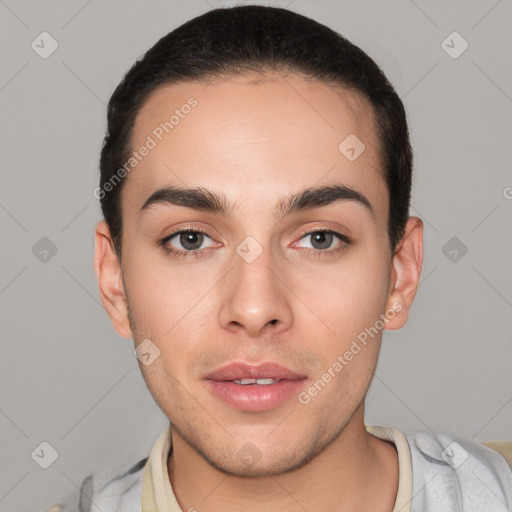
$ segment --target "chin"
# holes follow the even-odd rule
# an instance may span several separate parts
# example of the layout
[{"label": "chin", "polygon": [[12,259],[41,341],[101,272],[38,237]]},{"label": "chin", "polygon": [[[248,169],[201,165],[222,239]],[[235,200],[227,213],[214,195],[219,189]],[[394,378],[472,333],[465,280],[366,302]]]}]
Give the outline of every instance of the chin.
[{"label": "chin", "polygon": [[249,478],[268,477],[278,476],[295,470],[305,465],[317,455],[323,448],[318,446],[300,447],[292,447],[288,446],[287,452],[279,451],[284,445],[268,448],[270,455],[266,456],[253,444],[248,442],[232,455],[230,459],[212,459],[202,452],[202,455],[208,463],[221,472],[230,476]]},{"label": "chin", "polygon": [[305,464],[308,460],[292,461],[276,460],[264,462],[261,460],[252,465],[248,463],[239,463],[217,464],[214,461],[208,460],[211,465],[224,474],[235,477],[252,478],[275,477],[297,469]]}]

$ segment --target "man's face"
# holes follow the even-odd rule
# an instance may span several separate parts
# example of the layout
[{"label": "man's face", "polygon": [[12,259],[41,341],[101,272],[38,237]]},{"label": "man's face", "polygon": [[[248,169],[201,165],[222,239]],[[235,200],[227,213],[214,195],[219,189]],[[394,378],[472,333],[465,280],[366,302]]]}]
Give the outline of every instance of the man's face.
[{"label": "man's face", "polygon": [[[387,227],[389,198],[380,163],[369,103],[348,92],[294,76],[252,83],[246,78],[222,79],[209,85],[190,83],[161,87],[152,94],[137,116],[132,139],[133,151],[147,143],[149,135],[156,144],[127,177],[122,194],[123,224],[123,284],[129,308],[130,325],[136,345],[148,338],[161,352],[150,365],[140,366],[153,397],[171,421],[174,432],[219,469],[236,474],[276,474],[301,465],[324,449],[352,421],[362,421],[364,399],[378,359],[382,328],[357,350],[352,343],[389,309],[393,277]],[[304,379],[289,383],[291,392],[272,390],[284,383],[252,385],[251,389],[235,383],[213,383],[207,376],[233,361],[256,365],[269,362],[288,368]],[[141,210],[147,199],[158,189],[168,186],[205,189],[224,198],[232,208],[227,214],[157,202]],[[304,189],[340,184],[365,196],[372,208],[355,199],[340,200],[283,215],[276,206]],[[168,133],[157,128],[193,97],[198,104],[181,110],[180,119]],[[365,144],[365,150],[354,160],[354,137],[339,149],[339,144],[352,134]],[[184,228],[205,234],[176,235],[160,246],[161,240]],[[188,253],[185,257],[166,253],[165,247]],[[352,348],[353,358],[338,359]],[[317,380],[317,393],[309,391]],[[331,379],[322,376],[331,369]]]}]

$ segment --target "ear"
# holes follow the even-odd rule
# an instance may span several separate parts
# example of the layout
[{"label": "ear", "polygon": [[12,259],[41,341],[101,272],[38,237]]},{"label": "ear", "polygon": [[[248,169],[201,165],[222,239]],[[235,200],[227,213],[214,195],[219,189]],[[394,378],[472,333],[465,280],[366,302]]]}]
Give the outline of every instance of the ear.
[{"label": "ear", "polygon": [[390,288],[386,305],[386,311],[390,310],[395,311],[396,314],[386,322],[385,329],[392,330],[401,328],[406,323],[409,311],[417,291],[423,262],[423,221],[417,217],[409,217],[406,226],[404,236],[397,246],[392,259],[391,268],[391,277]]},{"label": "ear", "polygon": [[102,221],[97,224],[95,231],[95,250],[94,263],[96,275],[99,283],[101,301],[115,328],[118,334],[125,338],[133,338],[129,323],[126,295],[125,293],[121,267],[115,252],[108,225]]}]

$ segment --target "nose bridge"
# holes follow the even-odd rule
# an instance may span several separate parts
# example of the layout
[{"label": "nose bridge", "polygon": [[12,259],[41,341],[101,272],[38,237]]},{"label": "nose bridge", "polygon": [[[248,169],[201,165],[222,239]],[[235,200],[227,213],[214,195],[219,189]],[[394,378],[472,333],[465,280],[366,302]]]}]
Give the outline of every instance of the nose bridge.
[{"label": "nose bridge", "polygon": [[257,336],[270,322],[275,329],[291,325],[292,313],[286,288],[278,277],[279,273],[276,257],[272,253],[270,243],[261,244],[254,238],[248,235],[236,248],[233,257],[233,271],[229,273],[223,296],[223,301],[221,313],[221,322],[224,328],[245,328],[250,335]]}]

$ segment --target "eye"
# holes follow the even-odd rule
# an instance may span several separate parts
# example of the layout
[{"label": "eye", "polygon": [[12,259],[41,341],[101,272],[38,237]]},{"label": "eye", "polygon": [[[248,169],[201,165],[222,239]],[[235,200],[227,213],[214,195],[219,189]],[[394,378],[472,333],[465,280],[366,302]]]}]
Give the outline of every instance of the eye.
[{"label": "eye", "polygon": [[[316,252],[331,253],[343,250],[351,243],[350,239],[346,236],[333,230],[326,230],[318,229],[304,234],[300,240],[310,240],[310,245],[305,249]],[[333,243],[336,243],[336,238],[343,243],[338,243],[338,247],[332,247]]]},{"label": "eye", "polygon": [[213,240],[205,233],[197,229],[186,229],[173,233],[162,240],[161,240],[160,244],[166,253],[178,256],[183,256],[196,255],[196,252],[208,249],[214,245],[211,245],[204,247],[203,244],[207,239],[211,241]]},{"label": "eye", "polygon": [[[166,254],[177,257],[186,257],[193,256],[197,258],[211,253],[210,249],[215,246],[211,237],[201,230],[195,228],[193,229],[183,229],[170,234],[160,241],[159,244]],[[301,236],[300,241],[310,239],[310,246],[302,248],[305,252],[310,253],[315,257],[330,256],[345,250],[351,244],[351,239],[339,232],[329,229],[317,229],[306,233]],[[338,246],[332,247],[337,238],[339,242]],[[209,240],[211,244],[204,246],[203,244]]]}]

